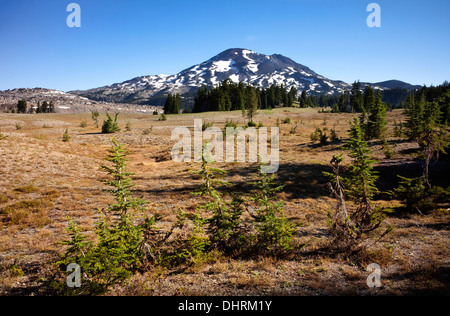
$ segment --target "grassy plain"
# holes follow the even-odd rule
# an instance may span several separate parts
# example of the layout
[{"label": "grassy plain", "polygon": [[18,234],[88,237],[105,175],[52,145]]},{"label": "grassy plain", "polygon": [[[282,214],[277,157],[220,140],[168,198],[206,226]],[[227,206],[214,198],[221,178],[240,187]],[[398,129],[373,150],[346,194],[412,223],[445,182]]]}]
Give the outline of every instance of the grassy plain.
[{"label": "grassy plain", "polygon": [[[197,265],[182,272],[155,269],[133,277],[125,284],[114,288],[107,294],[114,295],[322,295],[360,294],[364,295],[449,294],[450,276],[450,216],[448,205],[427,215],[402,210],[400,201],[391,200],[388,194],[378,195],[376,203],[394,210],[384,223],[395,227],[394,231],[373,247],[367,258],[358,264],[331,257],[325,250],[328,240],[327,212],[333,209],[335,201],[330,197],[322,171],[330,171],[329,162],[334,154],[342,152],[352,114],[319,113],[316,109],[281,108],[272,110],[261,110],[254,120],[266,127],[276,126],[278,118],[280,129],[280,166],[277,178],[286,188],[277,196],[285,202],[285,215],[300,225],[296,237],[307,245],[292,259],[263,258],[247,260],[238,260],[219,256],[210,262]],[[97,180],[106,178],[101,168],[111,144],[111,135],[101,134],[88,114],[46,114],[32,115],[0,114],[0,132],[4,137],[0,141],[0,295],[39,295],[39,281],[55,254],[63,252],[63,247],[57,243],[64,239],[69,216],[79,223],[83,231],[91,233],[99,210],[107,206],[111,199],[102,189],[106,187]],[[242,126],[246,123],[240,111],[198,114],[170,115],[167,121],[158,121],[158,116],[139,114],[119,114],[120,132],[113,135],[129,152],[128,170],[134,173],[132,194],[149,201],[146,212],[163,214],[161,225],[167,227],[177,220],[175,211],[181,208],[187,212],[195,212],[200,199],[190,193],[200,185],[201,180],[190,173],[201,168],[199,163],[176,163],[171,160],[171,148],[175,142],[170,139],[173,128],[180,126],[192,127],[195,118],[223,129],[226,120],[233,120]],[[384,192],[391,190],[398,184],[397,175],[420,176],[422,163],[413,156],[418,148],[416,143],[392,136],[394,121],[405,120],[402,111],[388,112],[388,139],[394,150],[393,157],[386,158],[380,141],[369,142],[380,178],[377,185]],[[232,184],[232,189],[243,194],[248,193],[247,183],[257,177],[257,165],[250,163],[220,163],[216,165],[227,171],[226,181]],[[317,128],[335,129],[341,140],[322,146],[311,142],[310,135]],[[434,184],[448,187],[449,162],[433,163],[431,177]],[[370,273],[365,269],[372,261],[382,266],[382,288],[368,288],[366,280]],[[67,127],[71,141],[63,143],[62,138]],[[86,128],[79,125],[84,121],[88,121]],[[127,121],[132,130],[125,131]],[[292,123],[282,123],[289,117]]]}]

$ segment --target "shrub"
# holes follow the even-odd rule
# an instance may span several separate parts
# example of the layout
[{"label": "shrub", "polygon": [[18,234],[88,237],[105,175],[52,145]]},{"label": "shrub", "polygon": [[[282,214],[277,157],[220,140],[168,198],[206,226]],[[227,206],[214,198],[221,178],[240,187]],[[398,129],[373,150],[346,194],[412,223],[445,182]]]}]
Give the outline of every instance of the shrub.
[{"label": "shrub", "polygon": [[389,143],[387,140],[384,140],[382,147],[383,152],[386,158],[387,159],[391,159],[395,154],[395,152],[393,148]]},{"label": "shrub", "polygon": [[39,191],[40,190],[33,185],[25,185],[27,186],[22,186],[15,189],[15,191],[23,193],[34,193]]},{"label": "shrub", "polygon": [[94,122],[97,129],[99,127],[98,120],[98,119],[100,115],[98,111],[91,111],[91,118]]},{"label": "shrub", "polygon": [[322,134],[322,130],[320,128],[316,128],[315,132],[313,132],[310,136],[311,141],[314,143],[320,140],[320,138]]},{"label": "shrub", "polygon": [[46,209],[53,206],[52,202],[46,199],[38,198],[40,199],[28,200],[23,200],[19,202],[9,205],[0,210],[0,213],[6,216],[5,222],[12,225],[20,225],[26,227],[42,227],[50,223],[52,221],[48,218]]},{"label": "shrub", "polygon": [[394,122],[394,137],[399,137],[397,138],[403,137],[404,133],[403,129],[403,125],[401,121],[397,123],[396,119]]},{"label": "shrub", "polygon": [[247,125],[249,127],[256,127],[259,125],[255,122],[251,121],[249,121]]},{"label": "shrub", "polygon": [[131,131],[131,124],[128,120],[125,127],[125,131],[127,132]]},{"label": "shrub", "polygon": [[152,127],[143,130],[143,135],[149,135],[153,129],[153,126],[150,126]]},{"label": "shrub", "polygon": [[322,145],[323,146],[328,144],[329,140],[329,138],[327,134],[324,129],[323,133],[321,130],[320,137],[320,145]]},{"label": "shrub", "polygon": [[202,131],[204,131],[209,128],[212,127],[213,127],[213,122],[208,123],[204,122],[202,125]]},{"label": "shrub", "polygon": [[283,124],[291,124],[291,119],[290,118],[286,118],[283,120]]},{"label": "shrub", "polygon": [[276,197],[276,193],[282,190],[284,186],[276,186],[274,173],[270,178],[267,174],[260,172],[260,180],[255,183],[256,187],[252,200],[255,202],[255,210],[256,214],[252,215],[255,222],[254,224],[257,232],[255,248],[260,250],[264,254],[275,256],[281,256],[290,253],[295,247],[293,236],[296,231],[296,225],[288,220],[285,216],[283,210],[284,201],[275,201]]},{"label": "shrub", "polygon": [[69,142],[70,140],[69,131],[68,133],[68,129],[67,127],[62,137],[62,141],[65,142]]},{"label": "shrub", "polygon": [[296,132],[297,127],[298,129],[298,124],[296,125],[292,127],[291,126],[290,134],[295,134]]},{"label": "shrub", "polygon": [[402,201],[408,211],[416,211],[422,214],[430,211],[436,208],[439,201],[448,201],[450,196],[450,188],[444,189],[437,186],[428,187],[424,176],[416,178],[409,178],[398,176],[400,180],[399,185],[392,193],[394,197]]},{"label": "shrub", "polygon": [[3,134],[0,132],[0,141],[5,139],[9,136]]},{"label": "shrub", "polygon": [[216,178],[223,175],[224,171],[220,169],[210,167],[208,162],[203,156],[202,166],[201,171],[195,172],[202,177],[203,182],[199,189],[195,194],[209,197],[212,199],[199,207],[201,209],[213,215],[206,219],[207,226],[207,230],[212,247],[228,254],[236,254],[244,244],[245,237],[243,235],[242,231],[241,218],[243,211],[241,206],[243,202],[240,198],[236,197],[230,202],[224,200],[221,193],[214,187],[219,184],[224,185],[228,185],[228,183]]},{"label": "shrub", "polygon": [[87,122],[88,121],[84,120],[80,123],[80,127],[82,128],[86,128],[87,126]]},{"label": "shrub", "polygon": [[323,130],[319,128],[316,128],[315,132],[313,132],[310,136],[311,141],[314,143],[318,141],[319,141],[320,145],[327,145],[329,141],[329,138],[326,132],[326,128]]},{"label": "shrub", "polygon": [[163,114],[165,113],[161,114],[158,120],[159,121],[167,121],[167,118],[165,114]]},{"label": "shrub", "polygon": [[334,128],[332,129],[331,130],[331,134],[330,138],[332,142],[336,142],[340,141],[340,139],[338,135],[337,134],[336,130]]},{"label": "shrub", "polygon": [[114,120],[113,120],[109,114],[109,113],[106,112],[107,119],[104,122],[102,128],[102,133],[105,134],[109,134],[114,133],[120,131],[120,129],[117,122],[119,113],[116,113]]},{"label": "shrub", "polygon": [[233,120],[228,121],[228,118],[225,123],[225,130],[228,127],[236,128],[238,127],[238,123],[233,121]]}]

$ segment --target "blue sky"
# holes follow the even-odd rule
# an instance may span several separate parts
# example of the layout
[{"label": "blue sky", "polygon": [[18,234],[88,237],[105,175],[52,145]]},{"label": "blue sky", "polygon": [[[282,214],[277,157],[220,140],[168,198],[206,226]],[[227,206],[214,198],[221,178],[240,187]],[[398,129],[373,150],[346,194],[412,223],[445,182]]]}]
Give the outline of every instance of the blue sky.
[{"label": "blue sky", "polygon": [[[246,48],[264,54],[282,54],[326,77],[351,83],[355,80],[374,82],[396,79],[415,84],[437,85],[450,78],[450,0],[442,0],[230,0],[226,1],[208,0],[120,0],[116,1],[96,0],[0,0],[0,89],[44,87],[66,91],[93,88],[127,80],[141,75],[173,74],[204,61],[229,48]],[[71,1],[81,5],[81,28],[69,28],[66,24],[67,15],[66,8]],[[366,6],[373,1],[381,6],[381,28],[368,28]]]}]

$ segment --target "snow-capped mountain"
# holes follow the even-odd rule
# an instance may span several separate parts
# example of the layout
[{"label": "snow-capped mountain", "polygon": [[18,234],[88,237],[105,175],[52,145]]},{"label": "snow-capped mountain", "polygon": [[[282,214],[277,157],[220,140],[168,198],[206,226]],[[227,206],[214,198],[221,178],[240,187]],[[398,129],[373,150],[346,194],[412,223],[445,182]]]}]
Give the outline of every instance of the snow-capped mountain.
[{"label": "snow-capped mountain", "polygon": [[[278,85],[282,84],[288,89],[295,87],[299,93],[305,90],[308,95],[315,95],[324,94],[331,95],[341,93],[352,88],[350,84],[340,81],[332,80],[318,74],[306,66],[297,63],[291,59],[279,54],[269,55],[260,54],[246,49],[229,49],[204,62],[186,69],[175,75],[155,75],[139,77],[120,83],[98,88],[82,91],[71,91],[71,93],[97,101],[159,105],[163,104],[168,93],[179,93],[182,97],[185,104],[192,104],[194,95],[200,86],[215,87],[228,78],[237,83],[241,82],[259,87],[268,87],[273,84]],[[399,87],[412,89],[416,87],[400,81],[392,80],[371,85],[375,88],[384,90]],[[371,83],[361,83],[362,88]]]},{"label": "snow-capped mountain", "polygon": [[193,96],[200,86],[206,86],[211,87],[216,86],[228,78],[237,83],[241,81],[247,84],[262,87],[267,87],[273,84],[283,85],[289,89],[292,85],[299,91],[305,90],[309,94],[319,94],[323,93],[330,94],[340,93],[352,86],[344,82],[331,80],[319,75],[307,67],[297,63],[287,57],[277,54],[268,56],[245,49],[229,49],[202,63],[186,69],[175,75],[156,75],[139,77],[120,83],[98,88],[82,91],[72,91],[70,92],[94,100],[132,103],[161,104],[168,93],[179,93],[185,97]]}]

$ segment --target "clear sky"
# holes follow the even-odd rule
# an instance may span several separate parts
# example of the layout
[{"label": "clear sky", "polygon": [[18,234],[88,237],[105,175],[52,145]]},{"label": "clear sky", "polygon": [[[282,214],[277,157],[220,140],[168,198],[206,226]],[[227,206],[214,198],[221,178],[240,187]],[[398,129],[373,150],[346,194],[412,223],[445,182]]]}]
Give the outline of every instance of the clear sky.
[{"label": "clear sky", "polygon": [[[374,82],[396,79],[415,84],[437,85],[450,78],[450,0],[444,0],[199,0],[0,0],[0,89],[43,87],[65,91],[98,87],[124,81],[141,75],[173,74],[204,61],[229,48],[244,48],[265,54],[282,54],[326,77],[351,83],[356,80]],[[70,13],[65,10],[70,2],[77,2],[81,8],[81,28],[69,28],[65,22]],[[369,28],[365,22],[370,13],[365,9],[373,1],[381,6],[381,28]]]}]

